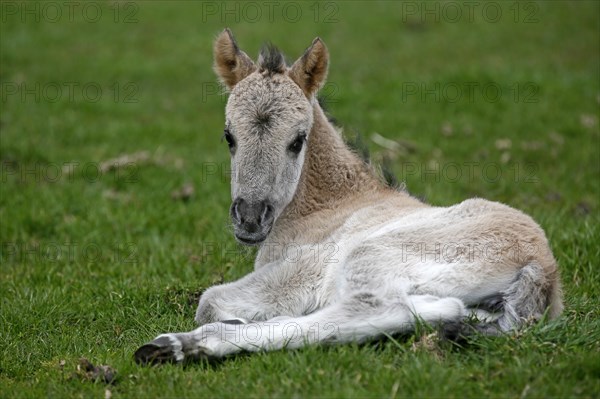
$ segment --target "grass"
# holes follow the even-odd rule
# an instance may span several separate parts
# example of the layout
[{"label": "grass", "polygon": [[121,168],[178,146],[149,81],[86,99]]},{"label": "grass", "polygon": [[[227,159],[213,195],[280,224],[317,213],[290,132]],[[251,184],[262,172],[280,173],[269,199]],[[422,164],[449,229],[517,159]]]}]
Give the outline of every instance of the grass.
[{"label": "grass", "polygon": [[[100,397],[108,388],[114,397],[510,397],[595,397],[600,390],[599,210],[600,176],[598,111],[600,102],[599,5],[595,2],[500,3],[503,14],[496,23],[478,5],[471,21],[465,7],[458,22],[442,2],[437,14],[422,15],[405,6],[425,7],[421,2],[292,3],[303,12],[297,22],[291,8],[275,7],[272,22],[264,5],[259,18],[243,3],[229,4],[234,13],[221,16],[223,3],[128,2],[100,3],[101,17],[76,7],[72,20],[64,7],[60,21],[43,3],[26,3],[34,12],[26,14],[21,2],[2,2],[0,80],[2,85],[1,142],[2,180],[0,206],[1,226],[0,397]],[[360,131],[376,160],[386,154],[395,173],[411,192],[436,205],[449,205],[475,195],[507,203],[532,215],[547,232],[564,280],[566,310],[559,320],[529,327],[516,337],[493,338],[477,337],[464,347],[439,344],[433,350],[419,349],[419,335],[363,345],[319,347],[235,357],[221,364],[141,368],[132,363],[133,350],[160,332],[193,329],[194,300],[202,289],[219,282],[235,280],[252,270],[252,251],[237,246],[227,228],[229,189],[226,175],[227,151],[220,141],[226,97],[218,91],[211,68],[211,39],[225,26],[231,26],[242,47],[253,56],[263,41],[271,40],[295,59],[317,34],[328,44],[332,59],[326,93],[331,113],[350,136]],[[80,378],[70,378],[80,357],[116,368],[118,381],[110,386]],[[370,140],[374,132],[401,142],[410,150],[390,152]],[[101,163],[125,154],[136,154],[129,166],[98,173]],[[173,199],[171,193],[190,183],[196,191],[188,201]],[[464,97],[456,101],[457,86]]]}]

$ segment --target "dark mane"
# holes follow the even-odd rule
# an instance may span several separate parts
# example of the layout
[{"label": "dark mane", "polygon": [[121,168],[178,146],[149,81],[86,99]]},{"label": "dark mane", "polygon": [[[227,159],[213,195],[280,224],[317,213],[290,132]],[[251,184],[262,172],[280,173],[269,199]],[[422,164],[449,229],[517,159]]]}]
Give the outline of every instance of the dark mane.
[{"label": "dark mane", "polygon": [[270,73],[281,73],[285,72],[286,64],[285,58],[284,56],[277,47],[270,43],[266,43],[261,49],[259,55],[258,61],[260,70],[262,71],[266,71]]},{"label": "dark mane", "polygon": [[[378,164],[374,164],[370,154],[368,143],[364,140],[364,136],[359,132],[353,130],[355,134],[353,138],[344,133],[344,140],[347,146],[365,162],[369,166],[373,165],[377,169],[381,171],[382,178],[388,187],[401,191],[407,192],[404,182],[399,182],[397,177],[393,171],[393,163],[391,159],[384,155]],[[329,111],[328,97],[319,93],[317,99],[326,116],[330,123],[336,126],[341,126],[338,122],[336,118],[331,115]]]}]

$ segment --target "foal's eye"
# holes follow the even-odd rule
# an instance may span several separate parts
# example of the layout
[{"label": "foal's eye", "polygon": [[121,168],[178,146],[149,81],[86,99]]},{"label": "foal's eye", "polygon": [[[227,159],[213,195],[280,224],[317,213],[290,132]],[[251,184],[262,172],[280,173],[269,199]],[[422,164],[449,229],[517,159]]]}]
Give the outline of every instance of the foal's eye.
[{"label": "foal's eye", "polygon": [[227,142],[228,145],[231,151],[235,146],[235,140],[228,129],[226,128],[224,131],[223,137]]},{"label": "foal's eye", "polygon": [[295,154],[299,154],[306,140],[306,134],[299,134],[295,140],[288,146],[288,150],[293,153]]}]

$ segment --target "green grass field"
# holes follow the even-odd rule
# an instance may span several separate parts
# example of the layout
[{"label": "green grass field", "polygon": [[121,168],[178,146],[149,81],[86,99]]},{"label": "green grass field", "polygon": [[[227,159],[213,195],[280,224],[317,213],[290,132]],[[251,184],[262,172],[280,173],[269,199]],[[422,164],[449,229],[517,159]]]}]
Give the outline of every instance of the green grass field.
[{"label": "green grass field", "polygon": [[[61,2],[39,3],[2,1],[0,69],[1,95],[1,222],[0,397],[102,397],[107,389],[114,397],[516,397],[596,397],[600,391],[600,207],[600,55],[600,7],[598,2],[490,2],[467,8],[464,2],[296,2],[292,3],[152,2],[93,2],[69,8]],[[225,100],[211,69],[213,37],[227,25],[232,28],[242,48],[254,57],[264,41],[271,40],[295,60],[318,34],[331,50],[329,81],[324,91],[329,110],[351,140],[359,131],[374,160],[385,158],[410,192],[435,205],[449,205],[474,196],[503,202],[529,213],[545,228],[561,270],[567,307],[561,319],[530,327],[515,336],[496,338],[476,337],[461,347],[448,344],[419,345],[421,334],[362,345],[323,347],[240,356],[215,365],[138,367],[131,357],[137,347],[162,332],[192,329],[197,296],[206,286],[237,279],[252,270],[253,251],[237,245],[228,227],[229,187],[227,176],[228,152],[221,138]],[[112,386],[73,373],[80,357],[115,368],[118,377]],[[383,147],[372,140],[374,133],[400,143],[398,149]],[[195,191],[188,200],[172,193],[191,185]],[[120,168],[111,167],[111,160],[124,156]]]}]

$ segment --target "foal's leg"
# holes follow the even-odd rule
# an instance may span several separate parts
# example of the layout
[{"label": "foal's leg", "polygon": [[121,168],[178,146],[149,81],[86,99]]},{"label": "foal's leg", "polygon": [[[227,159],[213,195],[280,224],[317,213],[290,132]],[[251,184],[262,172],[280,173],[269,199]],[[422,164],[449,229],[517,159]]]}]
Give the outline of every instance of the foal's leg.
[{"label": "foal's leg", "polygon": [[456,322],[466,315],[466,310],[462,302],[454,298],[440,298],[423,295],[406,296],[392,300],[380,298],[369,292],[358,292],[348,298],[306,316],[298,317],[280,317],[266,321],[243,324],[230,324],[226,322],[210,323],[188,333],[164,334],[142,347],[135,353],[137,363],[149,363],[170,361],[177,362],[202,358],[219,358],[244,351],[275,350],[285,348],[298,348],[309,344],[324,342],[331,343],[360,342],[377,336],[413,330],[417,317],[429,323]]},{"label": "foal's leg", "polygon": [[310,288],[318,285],[318,273],[311,272],[316,266],[309,261],[301,260],[297,262],[275,262],[265,266],[233,282],[211,287],[204,292],[200,299],[195,319],[199,326],[220,321],[235,319],[245,323],[251,320],[269,320],[276,316],[287,315],[301,315],[313,311],[316,307],[316,293]]},{"label": "foal's leg", "polygon": [[[548,312],[549,317],[556,317],[562,309],[560,286],[557,278],[546,271],[536,262],[530,262],[516,273],[514,280],[493,299],[492,307],[493,313],[478,309],[474,311],[477,318],[480,322],[476,324],[461,322],[454,325],[446,325],[446,336],[460,338],[476,333],[480,333],[488,335],[498,335],[515,330],[528,323],[537,321],[543,317],[544,313]],[[488,307],[489,303],[484,302],[480,305]]]}]

